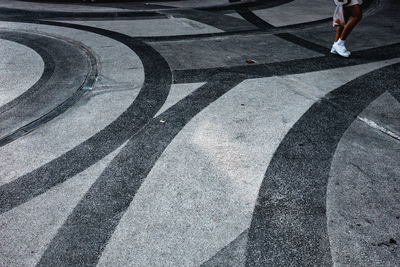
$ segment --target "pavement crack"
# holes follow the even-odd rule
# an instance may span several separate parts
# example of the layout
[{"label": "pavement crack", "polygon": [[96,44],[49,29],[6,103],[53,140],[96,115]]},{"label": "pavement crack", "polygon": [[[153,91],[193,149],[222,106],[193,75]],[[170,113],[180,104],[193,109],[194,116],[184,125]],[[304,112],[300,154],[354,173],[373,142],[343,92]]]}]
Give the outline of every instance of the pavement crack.
[{"label": "pavement crack", "polygon": [[351,162],[349,162],[350,165],[354,167],[360,172],[366,176],[370,177],[372,175],[370,174],[359,166],[358,165]]},{"label": "pavement crack", "polygon": [[397,134],[391,131],[371,120],[363,117],[357,116],[357,119],[365,123],[369,126],[375,129],[380,131],[385,134],[390,136],[398,141],[400,141],[400,135]]}]

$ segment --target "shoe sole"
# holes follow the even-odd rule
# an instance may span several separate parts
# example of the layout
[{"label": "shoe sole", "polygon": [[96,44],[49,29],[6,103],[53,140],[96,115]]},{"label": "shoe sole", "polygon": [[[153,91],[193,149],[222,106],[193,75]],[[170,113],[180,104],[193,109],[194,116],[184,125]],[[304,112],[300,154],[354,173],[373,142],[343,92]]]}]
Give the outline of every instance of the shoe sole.
[{"label": "shoe sole", "polygon": [[338,53],[337,54],[343,57],[347,58],[351,55],[346,54],[342,54]]},{"label": "shoe sole", "polygon": [[340,54],[340,53],[335,50],[337,49],[332,48],[330,51],[330,53],[342,56],[343,57],[348,58],[351,54],[352,53],[346,54]]}]

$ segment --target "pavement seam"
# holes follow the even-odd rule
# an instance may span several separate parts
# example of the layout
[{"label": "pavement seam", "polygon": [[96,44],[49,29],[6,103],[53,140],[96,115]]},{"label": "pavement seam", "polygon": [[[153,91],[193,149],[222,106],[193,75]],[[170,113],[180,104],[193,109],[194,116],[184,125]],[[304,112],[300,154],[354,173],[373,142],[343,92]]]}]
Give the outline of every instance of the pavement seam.
[{"label": "pavement seam", "polygon": [[381,132],[397,140],[398,141],[400,141],[400,135],[397,134],[391,131],[380,125],[374,121],[367,118],[358,116],[357,119],[363,122],[372,128]]}]

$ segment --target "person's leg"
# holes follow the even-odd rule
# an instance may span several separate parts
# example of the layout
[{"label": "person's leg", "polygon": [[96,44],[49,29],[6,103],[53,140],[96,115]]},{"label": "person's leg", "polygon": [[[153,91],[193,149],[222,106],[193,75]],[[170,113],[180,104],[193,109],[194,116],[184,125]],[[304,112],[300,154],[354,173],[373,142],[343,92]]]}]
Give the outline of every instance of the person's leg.
[{"label": "person's leg", "polygon": [[336,34],[334,42],[337,42],[341,35],[344,28],[345,27],[339,26],[337,27],[336,28]]},{"label": "person's leg", "polygon": [[[335,37],[334,42],[332,45],[331,51],[329,51],[333,54],[338,54],[337,48],[338,49],[340,50],[340,48],[334,46],[336,46],[343,31],[344,27],[344,26],[341,25],[336,27],[336,33]],[[345,10],[343,10],[343,14],[345,22],[347,22],[349,19],[349,12],[345,12]],[[345,51],[345,52],[339,54],[343,56],[349,56],[350,54],[350,53]]]},{"label": "person's leg", "polygon": [[340,39],[344,41],[346,39],[353,29],[362,18],[362,13],[360,5],[356,4],[358,5],[348,6],[350,7],[344,7],[344,11],[345,13],[349,18],[346,23],[340,35]]},{"label": "person's leg", "polygon": [[334,46],[337,42],[340,37],[341,34],[343,30],[343,27],[341,26],[337,26],[336,29],[336,35],[334,40],[334,44],[333,42],[332,47],[330,51],[333,54],[337,54],[336,49],[335,50]]},{"label": "person's leg", "polygon": [[[341,25],[336,27],[336,33],[335,37],[334,42],[337,42],[341,36],[342,32],[343,32],[344,26]],[[343,14],[345,22],[346,23],[347,23],[350,17],[350,12],[349,12],[345,9],[343,9]]]}]

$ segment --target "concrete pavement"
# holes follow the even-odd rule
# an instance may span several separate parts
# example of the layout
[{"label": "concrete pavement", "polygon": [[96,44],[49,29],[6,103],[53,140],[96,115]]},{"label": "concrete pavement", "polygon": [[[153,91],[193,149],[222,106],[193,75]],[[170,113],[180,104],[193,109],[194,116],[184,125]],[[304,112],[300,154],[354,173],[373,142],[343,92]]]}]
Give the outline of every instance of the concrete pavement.
[{"label": "concrete pavement", "polygon": [[366,0],[363,20],[346,43],[353,55],[347,59],[329,53],[334,33],[331,23],[334,3],[317,0],[311,6],[304,0],[242,1],[214,0],[194,1],[59,3],[0,0],[0,266],[339,266],[400,266],[400,260],[400,19],[397,13],[400,7],[396,0]]}]

